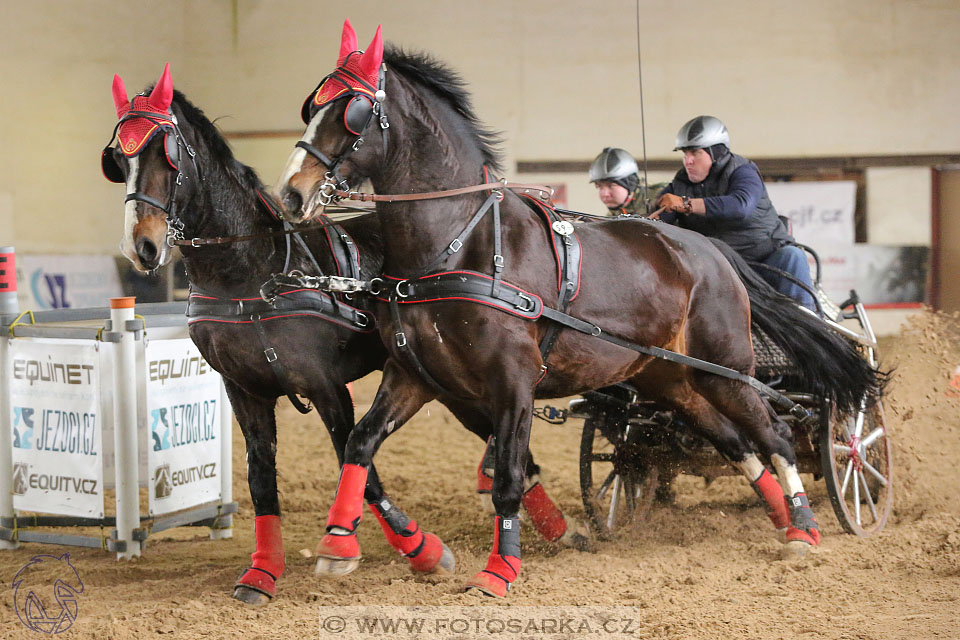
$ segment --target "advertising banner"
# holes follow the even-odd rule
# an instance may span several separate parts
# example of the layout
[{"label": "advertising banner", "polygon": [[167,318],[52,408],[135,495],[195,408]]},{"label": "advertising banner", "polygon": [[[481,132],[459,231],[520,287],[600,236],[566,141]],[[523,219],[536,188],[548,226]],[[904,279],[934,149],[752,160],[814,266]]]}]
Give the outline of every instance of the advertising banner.
[{"label": "advertising banner", "polygon": [[150,515],[160,515],[217,500],[221,494],[220,442],[221,382],[219,375],[205,362],[191,339],[151,341],[146,347],[146,414],[148,429],[148,486]]},{"label": "advertising banner", "polygon": [[102,518],[104,510],[102,451],[102,415],[100,401],[100,353],[97,344],[90,341],[24,338],[11,341],[9,346],[8,371],[12,433],[14,509],[70,516]]},{"label": "advertising banner", "polygon": [[765,183],[768,194],[779,215],[788,217],[791,222],[792,233],[797,241],[818,250],[821,245],[829,244],[840,245],[853,245],[855,241],[854,213],[856,202],[856,183],[852,181],[822,181],[818,182],[783,182]]},{"label": "advertising banner", "polygon": [[44,255],[20,253],[17,257],[17,269],[19,304],[21,309],[39,310],[104,306],[111,297],[122,296],[123,291],[114,256],[105,255]]}]

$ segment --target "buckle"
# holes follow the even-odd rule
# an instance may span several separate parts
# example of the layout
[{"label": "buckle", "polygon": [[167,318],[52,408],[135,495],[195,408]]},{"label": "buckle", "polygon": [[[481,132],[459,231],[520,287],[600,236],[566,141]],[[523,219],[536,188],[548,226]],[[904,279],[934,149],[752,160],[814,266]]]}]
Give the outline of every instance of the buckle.
[{"label": "buckle", "polygon": [[463,244],[459,238],[455,238],[449,245],[448,250],[451,254],[458,252],[462,248]]},{"label": "buckle", "polygon": [[404,331],[398,331],[395,335],[396,344],[399,349],[407,345],[407,340]]},{"label": "buckle", "polygon": [[515,305],[519,310],[524,312],[528,312],[532,311],[535,307],[534,300],[530,297],[522,293],[518,293],[517,295],[520,300],[526,304],[523,305],[518,303]]},{"label": "buckle", "polygon": [[504,258],[502,255],[496,254],[494,256],[494,265],[498,270],[502,270],[504,266]]},{"label": "buckle", "polygon": [[271,347],[264,350],[264,353],[266,357],[267,363],[271,363],[275,362],[278,358],[274,348]]}]

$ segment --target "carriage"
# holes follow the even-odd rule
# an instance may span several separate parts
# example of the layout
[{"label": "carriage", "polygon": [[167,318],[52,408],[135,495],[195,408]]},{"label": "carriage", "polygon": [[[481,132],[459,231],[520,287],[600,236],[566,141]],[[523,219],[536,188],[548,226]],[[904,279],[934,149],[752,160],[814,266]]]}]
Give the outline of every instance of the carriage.
[{"label": "carriage", "polygon": [[[589,392],[570,402],[568,411],[553,415],[584,418],[579,457],[580,488],[585,511],[594,530],[602,537],[637,523],[653,502],[671,500],[671,483],[680,472],[705,478],[708,482],[718,477],[736,474],[736,470],[723,460],[709,442],[693,433],[677,414],[644,399],[641,392],[626,383]],[[756,377],[806,409],[812,417],[803,421],[784,411],[778,417],[791,428],[800,471],[823,479],[835,513],[845,532],[866,537],[882,531],[893,506],[893,471],[891,449],[880,398],[869,407],[864,406],[853,416],[841,419],[834,414],[832,404],[798,384],[792,362],[755,326],[752,339],[756,356]],[[823,324],[852,342],[872,366],[877,365],[877,342],[864,307],[854,290],[842,304],[834,305],[822,291],[819,257],[811,248],[803,246],[816,262],[815,288]]]}]

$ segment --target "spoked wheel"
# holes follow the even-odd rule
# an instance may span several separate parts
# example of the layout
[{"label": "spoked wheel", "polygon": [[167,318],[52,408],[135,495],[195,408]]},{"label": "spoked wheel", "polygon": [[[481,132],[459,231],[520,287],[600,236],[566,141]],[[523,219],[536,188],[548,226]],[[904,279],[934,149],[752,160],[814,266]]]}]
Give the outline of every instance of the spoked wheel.
[{"label": "spoked wheel", "polygon": [[821,431],[820,450],[822,471],[835,513],[845,531],[863,537],[870,536],[882,530],[891,512],[893,501],[891,444],[886,430],[882,405],[878,399],[875,406],[843,421],[831,418],[829,426]]},{"label": "spoked wheel", "polygon": [[586,418],[582,434],[580,454],[580,481],[583,504],[592,527],[599,537],[604,538],[637,523],[650,504],[657,484],[657,468],[645,471],[632,460],[627,443],[630,425],[609,425],[604,421],[612,419],[603,413]]}]

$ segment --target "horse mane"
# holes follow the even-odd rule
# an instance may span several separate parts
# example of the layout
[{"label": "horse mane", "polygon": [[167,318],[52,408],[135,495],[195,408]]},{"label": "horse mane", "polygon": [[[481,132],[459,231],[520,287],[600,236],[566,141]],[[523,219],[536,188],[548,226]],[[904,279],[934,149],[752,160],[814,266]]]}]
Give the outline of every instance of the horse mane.
[{"label": "horse mane", "polygon": [[[173,94],[173,103],[179,108],[187,123],[204,144],[213,156],[212,160],[220,164],[236,177],[241,184],[250,189],[255,190],[264,186],[256,172],[250,167],[238,161],[235,157],[231,148],[222,133],[206,115],[203,111],[191,103],[182,92],[174,89]],[[144,92],[148,96],[153,90],[153,85],[149,85]]]},{"label": "horse mane", "polygon": [[469,92],[466,89],[466,84],[459,74],[446,65],[424,52],[408,52],[399,47],[389,44],[385,48],[384,57],[388,70],[392,70],[430,90],[451,107],[461,116],[469,134],[480,150],[485,165],[498,172],[502,171],[502,153],[496,148],[502,141],[500,133],[485,127],[474,111]]}]

